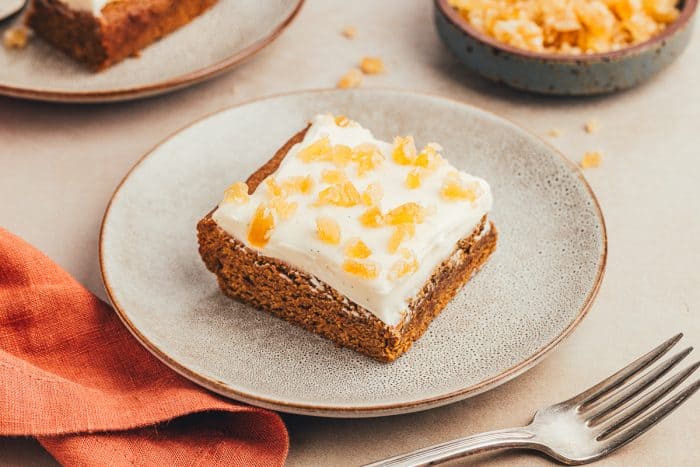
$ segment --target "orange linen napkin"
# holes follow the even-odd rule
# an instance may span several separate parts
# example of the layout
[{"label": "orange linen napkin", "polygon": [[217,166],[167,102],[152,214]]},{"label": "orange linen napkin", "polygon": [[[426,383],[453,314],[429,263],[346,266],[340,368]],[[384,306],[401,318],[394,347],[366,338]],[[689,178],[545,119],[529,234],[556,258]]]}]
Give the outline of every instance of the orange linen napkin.
[{"label": "orange linen napkin", "polygon": [[0,228],[0,436],[34,436],[61,463],[69,465],[249,465],[282,465],[288,451],[288,434],[280,417],[272,412],[227,401],[198,387],[167,368],[137,343],[123,326],[111,308],[84,288],[52,261],[19,238]]}]

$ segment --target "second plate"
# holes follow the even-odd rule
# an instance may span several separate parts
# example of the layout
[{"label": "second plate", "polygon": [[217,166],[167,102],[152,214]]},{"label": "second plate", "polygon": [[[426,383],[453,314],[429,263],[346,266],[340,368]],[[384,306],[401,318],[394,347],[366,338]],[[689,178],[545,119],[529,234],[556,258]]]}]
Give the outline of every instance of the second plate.
[{"label": "second plate", "polygon": [[[0,94],[37,100],[64,102],[101,102],[125,100],[158,94],[184,87],[212,77],[232,67],[257,52],[277,37],[293,19],[303,4],[303,0],[220,0],[216,5],[190,23],[143,50],[139,57],[127,59],[101,72],[93,73],[38,38],[34,38],[24,50],[10,50],[0,47]],[[0,28],[0,36],[11,24],[2,24]],[[22,18],[16,18],[15,23],[21,22]]]}]

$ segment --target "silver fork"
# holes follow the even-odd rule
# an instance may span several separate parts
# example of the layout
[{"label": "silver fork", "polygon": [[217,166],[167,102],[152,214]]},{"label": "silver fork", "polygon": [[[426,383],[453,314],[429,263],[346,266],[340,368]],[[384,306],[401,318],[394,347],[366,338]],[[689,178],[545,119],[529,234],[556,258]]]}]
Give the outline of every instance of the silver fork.
[{"label": "silver fork", "polygon": [[524,427],[493,431],[454,440],[369,464],[364,467],[417,466],[434,464],[478,453],[507,448],[531,449],[542,452],[563,463],[571,465],[584,464],[600,459],[633,440],[648,430],[678,407],[700,388],[700,378],[673,396],[661,401],[700,367],[699,361],[670,377],[663,377],[692,351],[691,346],[660,363],[654,364],[682,338],[682,333],[671,338],[611,376],[571,399],[537,411],[531,423]]}]

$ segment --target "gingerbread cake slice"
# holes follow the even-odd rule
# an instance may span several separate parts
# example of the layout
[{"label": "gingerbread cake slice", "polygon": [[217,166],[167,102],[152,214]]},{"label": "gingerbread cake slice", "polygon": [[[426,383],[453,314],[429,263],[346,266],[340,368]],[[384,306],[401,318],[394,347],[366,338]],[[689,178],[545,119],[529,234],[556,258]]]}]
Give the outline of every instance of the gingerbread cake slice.
[{"label": "gingerbread cake slice", "polygon": [[496,247],[497,231],[487,217],[493,202],[488,182],[455,169],[440,153],[440,146],[432,142],[418,151],[411,137],[396,137],[393,144],[377,140],[369,130],[346,118],[322,115],[315,117],[309,126],[292,137],[269,161],[243,182],[235,183],[225,191],[223,200],[197,224],[199,251],[208,269],[216,274],[220,288],[227,295],[275,315],[344,346],[382,361],[393,361],[406,351],[467,281],[485,263]]},{"label": "gingerbread cake slice", "polygon": [[94,70],[102,70],[132,55],[136,55],[139,51],[155,41],[186,24],[212,6],[218,0],[30,0],[26,23],[38,35],[76,60],[85,64]]}]

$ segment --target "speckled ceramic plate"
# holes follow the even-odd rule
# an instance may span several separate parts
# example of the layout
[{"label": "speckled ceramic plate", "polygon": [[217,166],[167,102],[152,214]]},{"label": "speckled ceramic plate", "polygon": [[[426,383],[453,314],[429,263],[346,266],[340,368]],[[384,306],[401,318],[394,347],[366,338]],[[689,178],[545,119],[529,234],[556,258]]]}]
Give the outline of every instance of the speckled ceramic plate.
[{"label": "speckled ceramic plate", "polygon": [[[209,116],[176,133],[144,157],[122,182],[106,211],[101,237],[100,259],[105,287],[123,322],[148,349],[179,373],[222,395],[281,411],[335,417],[379,416],[421,410],[463,399],[497,386],[531,368],[575,328],[590,306],[602,278],[606,256],[606,231],[597,201],[578,170],[550,146],[511,123],[475,107],[438,97],[386,90],[328,91],[294,93],[255,101]],[[224,189],[233,181],[244,179],[267,159],[312,116],[321,111],[347,115],[373,130],[376,135],[387,140],[398,134],[413,134],[420,145],[435,140],[444,146],[444,153],[456,166],[489,180],[494,191],[495,205],[492,217],[500,232],[498,250],[479,274],[463,288],[410,351],[392,364],[379,363],[224,296],[198,256],[195,224],[218,202]]]},{"label": "speckled ceramic plate", "polygon": [[[190,23],[143,50],[140,57],[128,59],[104,71],[97,73],[91,72],[36,37],[22,50],[9,50],[0,46],[0,94],[39,100],[66,102],[100,102],[132,99],[167,92],[193,84],[212,77],[234,66],[261,49],[277,37],[293,19],[301,7],[303,0],[220,0],[215,6]],[[22,22],[19,16],[12,21],[0,22],[0,37],[9,26]]]}]

